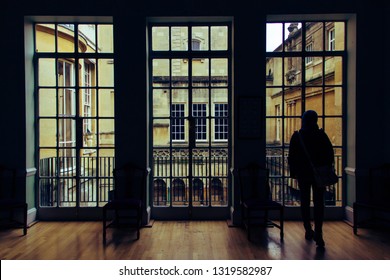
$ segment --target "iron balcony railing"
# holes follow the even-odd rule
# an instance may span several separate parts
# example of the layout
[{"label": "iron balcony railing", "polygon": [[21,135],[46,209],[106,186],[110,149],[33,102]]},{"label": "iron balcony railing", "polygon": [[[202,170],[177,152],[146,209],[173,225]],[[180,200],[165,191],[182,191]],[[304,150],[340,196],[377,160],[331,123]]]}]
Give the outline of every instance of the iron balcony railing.
[{"label": "iron balcony railing", "polygon": [[[50,157],[39,160],[39,198],[41,207],[73,207],[77,205],[78,200],[80,207],[93,207],[104,205],[108,200],[108,192],[113,189],[114,185],[113,179],[114,157],[105,156],[107,157],[80,157],[78,165],[76,163],[77,157]],[[79,172],[76,171],[76,166],[79,166]]]},{"label": "iron balcony railing", "polygon": [[[41,207],[75,207],[78,200],[80,207],[94,207],[104,205],[108,200],[109,192],[114,189],[113,171],[114,165],[114,157],[81,157],[78,164],[80,172],[76,173],[76,157],[50,157],[39,160],[39,198]],[[153,163],[153,188],[152,193],[154,206],[186,205],[190,202],[189,165],[189,157],[187,152],[183,150],[174,150],[171,157],[168,150],[159,150],[154,152]],[[194,205],[204,206],[213,205],[223,206],[228,204],[228,176],[229,168],[227,150],[219,149],[211,152],[200,151],[192,157],[192,196],[191,200]],[[289,177],[287,155],[267,155],[266,164],[270,171],[270,183],[272,198],[277,201],[284,202],[285,205],[299,205],[300,193],[296,180]],[[325,194],[325,204],[330,205],[341,205],[342,197],[342,156],[335,156],[335,164],[336,172],[340,178],[339,182],[333,186],[327,187]]]},{"label": "iron balcony railing", "polygon": [[[300,199],[300,192],[298,186],[297,181],[289,176],[289,171],[287,159],[288,159],[288,154],[283,155],[267,155],[266,160],[266,165],[270,172],[270,185],[272,198],[277,201],[282,202],[286,205],[299,205]],[[337,206],[341,205],[342,199],[342,182],[341,178],[342,174],[342,157],[336,154],[335,159],[335,169],[340,179],[338,183],[332,186],[327,187],[325,191],[325,204],[331,206]]]},{"label": "iron balcony railing", "polygon": [[154,150],[153,159],[153,206],[185,206],[191,201],[192,205],[197,206],[226,206],[228,202],[228,172],[229,168],[228,161],[228,151],[226,148],[200,149],[193,150],[192,159],[192,170],[190,178],[190,157],[187,149],[171,149],[162,148]]}]

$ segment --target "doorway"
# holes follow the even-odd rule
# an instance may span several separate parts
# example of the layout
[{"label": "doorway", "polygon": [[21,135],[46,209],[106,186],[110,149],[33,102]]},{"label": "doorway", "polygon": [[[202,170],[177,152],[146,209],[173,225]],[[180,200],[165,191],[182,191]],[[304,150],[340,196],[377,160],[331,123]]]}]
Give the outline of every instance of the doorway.
[{"label": "doorway", "polygon": [[150,197],[152,208],[152,218],[157,219],[225,219],[229,216],[230,193],[231,117],[230,109],[231,91],[231,26],[227,23],[209,23],[153,23],[149,25],[149,84],[151,120],[149,130],[151,141],[150,161],[152,166],[150,186]]}]

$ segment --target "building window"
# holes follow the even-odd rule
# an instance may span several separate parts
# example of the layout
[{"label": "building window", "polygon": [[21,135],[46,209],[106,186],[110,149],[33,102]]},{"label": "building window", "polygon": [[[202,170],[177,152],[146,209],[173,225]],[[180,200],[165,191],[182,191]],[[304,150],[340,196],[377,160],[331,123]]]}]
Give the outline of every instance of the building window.
[{"label": "building window", "polygon": [[[307,52],[312,52],[313,50],[313,43],[309,43],[305,46],[307,47],[305,48]],[[306,65],[312,63],[313,61],[313,57],[305,57],[305,63]]]},{"label": "building window", "polygon": [[184,104],[172,104],[171,107],[172,127],[172,132],[171,130],[172,136],[172,140],[177,141],[184,141],[185,139],[185,127],[184,118],[185,114],[184,109],[185,108]]},{"label": "building window", "polygon": [[214,105],[215,113],[215,121],[214,134],[214,138],[217,142],[218,140],[227,141],[228,139],[228,104],[216,104]]},{"label": "building window", "polygon": [[194,51],[198,51],[201,50],[201,40],[197,39],[192,39],[192,48],[190,48]]},{"label": "building window", "polygon": [[206,104],[193,104],[192,114],[195,119],[195,124],[196,130],[195,132],[196,136],[196,140],[207,140],[207,134],[206,115]]},{"label": "building window", "polygon": [[335,46],[335,29],[332,29],[328,31],[328,50],[330,51],[334,51],[336,49]]},{"label": "building window", "polygon": [[84,78],[83,99],[82,98],[83,106],[83,131],[84,145],[88,145],[89,147],[88,138],[90,134],[91,136],[92,130],[92,99],[92,74],[93,64],[88,63],[84,63]]}]

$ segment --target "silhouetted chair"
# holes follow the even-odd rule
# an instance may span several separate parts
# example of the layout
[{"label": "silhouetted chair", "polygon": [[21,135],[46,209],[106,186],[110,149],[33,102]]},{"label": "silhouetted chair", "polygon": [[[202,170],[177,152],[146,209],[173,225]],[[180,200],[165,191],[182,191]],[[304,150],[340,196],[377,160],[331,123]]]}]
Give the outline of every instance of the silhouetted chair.
[{"label": "silhouetted chair", "polygon": [[[103,243],[106,244],[106,229],[112,227],[124,227],[135,228],[137,232],[137,240],[140,238],[140,230],[142,222],[142,208],[146,185],[145,185],[147,176],[149,172],[149,169],[140,168],[131,164],[127,164],[119,168],[114,169],[114,192],[108,203],[103,208]],[[109,212],[113,212],[114,216],[108,218]],[[119,192],[119,185],[121,188],[122,192]],[[120,193],[124,195],[119,196]]]},{"label": "silhouetted chair", "polygon": [[[269,170],[260,166],[255,164],[251,164],[246,167],[238,169],[238,172],[240,188],[240,195],[242,215],[242,220],[247,230],[248,240],[251,240],[251,230],[252,226],[277,227],[280,231],[280,237],[283,241],[284,233],[284,208],[282,204],[272,200],[270,192],[269,175]],[[269,217],[269,211],[275,211],[279,212],[279,223],[272,221]]]},{"label": "silhouetted chair", "polygon": [[[20,200],[15,197],[16,188],[16,184],[17,170],[8,168],[0,165],[0,215],[4,215],[1,213],[6,212],[7,217],[1,225],[7,227],[23,227],[23,234],[26,235],[27,233],[27,202]],[[15,215],[18,210],[22,214],[22,218],[18,219],[17,215]]]},{"label": "silhouetted chair", "polygon": [[[365,195],[363,199],[360,199],[353,204],[353,213],[354,217],[353,228],[354,234],[357,234],[358,227],[379,227],[382,218],[384,222],[388,222],[388,214],[390,211],[390,162],[376,167],[370,168],[369,173],[368,195]],[[387,223],[383,223],[384,226]]]}]

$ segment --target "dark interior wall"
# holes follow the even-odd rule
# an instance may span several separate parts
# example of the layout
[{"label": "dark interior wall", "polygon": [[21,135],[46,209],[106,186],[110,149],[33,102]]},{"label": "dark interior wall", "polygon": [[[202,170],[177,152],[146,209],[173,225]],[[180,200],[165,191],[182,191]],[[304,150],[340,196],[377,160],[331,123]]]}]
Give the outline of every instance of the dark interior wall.
[{"label": "dark interior wall", "polygon": [[[0,116],[0,162],[24,170],[32,167],[34,141],[30,134],[34,124],[30,114],[26,115],[26,107],[32,108],[25,91],[31,87],[25,81],[24,17],[41,15],[57,16],[113,16],[115,27],[115,48],[116,59],[115,64],[116,100],[116,138],[117,162],[122,163],[130,158],[135,162],[147,165],[147,93],[146,18],[164,16],[229,16],[234,18],[234,86],[235,102],[239,96],[262,95],[264,90],[262,73],[265,31],[264,21],[267,14],[357,13],[356,121],[356,142],[348,152],[355,154],[355,162],[352,168],[356,168],[359,180],[356,184],[356,188],[365,189],[365,170],[373,164],[386,161],[390,154],[390,149],[384,146],[390,137],[388,119],[390,114],[387,106],[389,99],[386,88],[389,56],[385,54],[389,32],[385,21],[389,10],[389,4],[384,1],[374,0],[363,3],[346,0],[320,2],[307,0],[301,1],[224,1],[202,0],[194,1],[172,0],[163,1],[153,0],[135,2],[123,0],[52,1],[44,0],[31,1],[22,5],[14,1],[7,0],[1,10],[1,33],[4,37],[0,43],[4,70],[0,78],[2,93]],[[234,138],[234,165],[241,165],[253,159],[261,158],[264,154],[262,141],[242,140]]]}]

